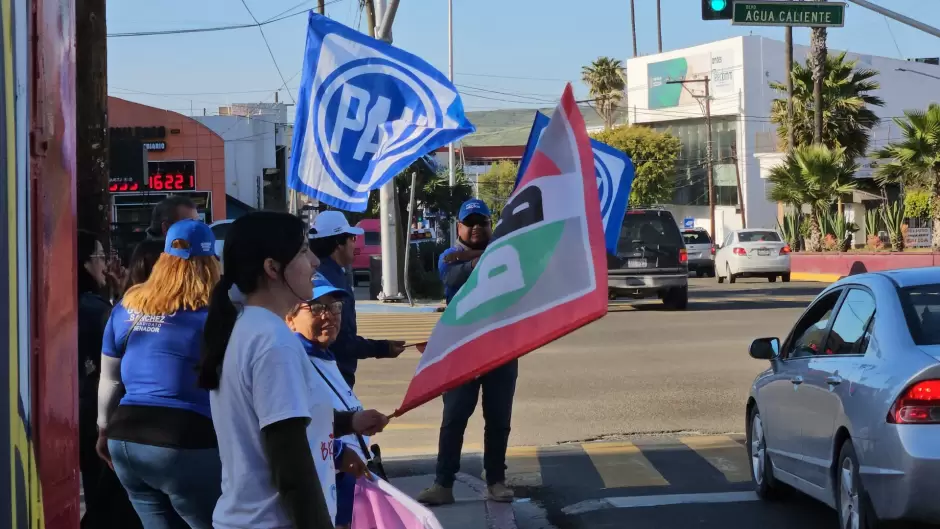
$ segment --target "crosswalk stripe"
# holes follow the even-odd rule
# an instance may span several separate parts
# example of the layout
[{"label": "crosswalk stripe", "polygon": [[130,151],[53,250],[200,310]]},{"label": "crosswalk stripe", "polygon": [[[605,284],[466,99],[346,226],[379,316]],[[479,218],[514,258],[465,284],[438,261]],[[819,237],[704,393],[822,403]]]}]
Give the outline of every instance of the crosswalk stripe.
[{"label": "crosswalk stripe", "polygon": [[581,447],[590,459],[601,478],[606,489],[631,487],[664,486],[669,484],[644,455],[637,446],[629,442],[617,443],[582,443]]},{"label": "crosswalk stripe", "polygon": [[750,468],[747,454],[742,445],[728,436],[689,436],[678,439],[694,451],[725,476],[728,481],[733,483],[746,482],[751,480]]},{"label": "crosswalk stripe", "polygon": [[538,448],[534,446],[517,446],[507,448],[507,454],[506,471],[507,481],[510,486],[521,486],[538,487],[542,486],[541,467],[538,457]]}]

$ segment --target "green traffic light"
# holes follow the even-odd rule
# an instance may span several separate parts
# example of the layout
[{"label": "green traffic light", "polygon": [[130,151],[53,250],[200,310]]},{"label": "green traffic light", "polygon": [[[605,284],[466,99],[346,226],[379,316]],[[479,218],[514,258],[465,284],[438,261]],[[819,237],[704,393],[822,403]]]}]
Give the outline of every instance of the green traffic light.
[{"label": "green traffic light", "polygon": [[710,0],[712,10],[716,11],[720,11],[725,9],[728,4],[728,0]]}]

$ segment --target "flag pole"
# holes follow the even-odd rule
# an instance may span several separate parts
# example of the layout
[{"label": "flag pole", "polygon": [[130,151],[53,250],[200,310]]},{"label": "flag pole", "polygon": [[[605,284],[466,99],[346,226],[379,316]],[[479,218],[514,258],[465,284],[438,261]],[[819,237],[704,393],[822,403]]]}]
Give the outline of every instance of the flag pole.
[{"label": "flag pole", "polygon": [[[397,224],[399,213],[394,178],[379,188],[380,223],[382,274],[382,290],[380,300],[402,300],[398,278],[398,261]],[[380,11],[375,18],[375,22],[378,27],[375,37],[388,43],[392,43],[391,29],[398,6],[400,0],[389,0],[386,6],[383,0],[378,0],[381,6]]]},{"label": "flag pole", "polygon": [[[453,84],[454,80],[454,50],[453,27],[453,0],[448,0],[448,29],[449,51],[449,79]],[[455,154],[454,143],[448,145],[448,161],[449,183],[451,194],[453,194],[456,186],[455,161]],[[450,242],[453,247],[456,243],[456,222],[451,218],[450,229]]]}]

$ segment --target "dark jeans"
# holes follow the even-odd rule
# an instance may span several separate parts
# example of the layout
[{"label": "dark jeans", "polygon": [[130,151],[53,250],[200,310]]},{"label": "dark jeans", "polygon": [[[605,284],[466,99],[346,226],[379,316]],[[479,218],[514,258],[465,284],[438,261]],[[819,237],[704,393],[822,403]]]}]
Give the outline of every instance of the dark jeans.
[{"label": "dark jeans", "polygon": [[86,399],[79,402],[79,459],[84,497],[85,511],[80,524],[81,529],[142,529],[142,524],[129,500],[127,493],[114,472],[100,459],[95,450],[95,444],[98,438],[96,423],[97,403]]},{"label": "dark jeans", "polygon": [[460,467],[461,450],[468,421],[476,407],[481,388],[483,396],[482,408],[485,423],[484,438],[484,466],[487,484],[491,485],[505,481],[505,460],[510,430],[512,408],[518,369],[518,359],[512,361],[443,395],[444,409],[439,441],[439,449],[436,472],[436,483],[445,487],[452,487]]},{"label": "dark jeans", "polygon": [[126,489],[133,505],[146,529],[212,529],[212,515],[217,501],[221,494],[221,464],[218,449],[184,449],[161,447],[111,439],[108,444],[115,471]]}]

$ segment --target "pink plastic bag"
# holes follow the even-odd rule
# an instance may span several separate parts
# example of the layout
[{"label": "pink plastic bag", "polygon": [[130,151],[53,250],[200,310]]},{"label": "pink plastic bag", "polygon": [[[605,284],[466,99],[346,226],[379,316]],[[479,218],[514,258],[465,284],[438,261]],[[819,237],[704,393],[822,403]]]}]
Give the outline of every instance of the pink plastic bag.
[{"label": "pink plastic bag", "polygon": [[364,477],[357,480],[355,491],[351,529],[443,529],[439,522],[431,511],[385,481],[378,478],[373,482]]}]

